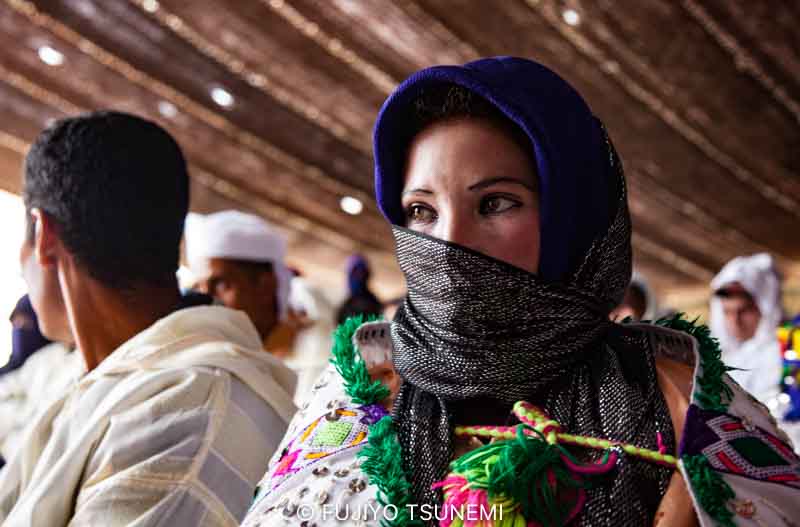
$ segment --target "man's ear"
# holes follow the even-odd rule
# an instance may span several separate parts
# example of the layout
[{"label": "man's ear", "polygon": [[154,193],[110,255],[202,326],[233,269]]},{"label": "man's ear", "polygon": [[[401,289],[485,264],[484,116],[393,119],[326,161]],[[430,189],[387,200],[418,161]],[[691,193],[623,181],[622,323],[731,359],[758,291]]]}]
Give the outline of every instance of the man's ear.
[{"label": "man's ear", "polygon": [[34,224],[34,236],[33,243],[34,255],[38,264],[44,267],[55,265],[58,259],[58,253],[60,246],[60,240],[58,237],[55,223],[49,215],[37,208],[33,208],[30,212],[31,217]]}]

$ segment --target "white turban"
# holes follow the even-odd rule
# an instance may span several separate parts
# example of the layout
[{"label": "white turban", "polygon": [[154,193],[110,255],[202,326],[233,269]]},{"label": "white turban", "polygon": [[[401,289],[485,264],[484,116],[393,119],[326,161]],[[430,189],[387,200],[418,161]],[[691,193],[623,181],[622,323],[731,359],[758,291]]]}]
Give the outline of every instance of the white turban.
[{"label": "white turban", "polygon": [[229,210],[206,215],[191,213],[186,216],[185,231],[186,255],[190,269],[197,273],[204,268],[208,259],[215,258],[239,260],[262,263],[271,263],[277,280],[277,306],[281,320],[286,315],[290,288],[291,274],[284,262],[286,251],[286,241],[282,234],[260,217],[234,210]]}]

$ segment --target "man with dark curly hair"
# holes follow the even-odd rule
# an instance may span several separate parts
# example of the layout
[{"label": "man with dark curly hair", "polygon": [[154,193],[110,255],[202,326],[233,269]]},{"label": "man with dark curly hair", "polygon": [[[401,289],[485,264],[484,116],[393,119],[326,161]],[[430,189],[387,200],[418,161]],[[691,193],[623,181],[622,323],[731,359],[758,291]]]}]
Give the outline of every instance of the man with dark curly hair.
[{"label": "man with dark curly hair", "polygon": [[27,235],[20,252],[23,274],[44,335],[54,340],[74,340],[87,368],[80,380],[40,414],[27,432],[26,444],[0,475],[0,520],[5,526],[128,525],[236,526],[249,505],[255,485],[294,410],[291,398],[292,374],[276,360],[261,351],[261,339],[247,316],[220,306],[197,305],[180,296],[176,276],[181,236],[189,202],[189,180],[185,161],[177,142],[159,126],[138,117],[114,112],[98,112],[59,121],[38,136],[25,161],[23,195],[28,221]]}]

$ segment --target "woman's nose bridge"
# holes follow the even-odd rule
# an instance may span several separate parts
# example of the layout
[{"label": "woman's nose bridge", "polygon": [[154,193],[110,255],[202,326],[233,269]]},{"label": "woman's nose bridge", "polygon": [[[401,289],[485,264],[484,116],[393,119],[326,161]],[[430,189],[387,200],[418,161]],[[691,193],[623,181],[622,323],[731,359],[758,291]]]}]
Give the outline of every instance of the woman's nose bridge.
[{"label": "woman's nose bridge", "polygon": [[440,226],[441,230],[438,237],[452,243],[463,245],[468,245],[470,226],[469,224],[470,220],[469,215],[456,206],[448,206],[444,214],[440,214]]}]

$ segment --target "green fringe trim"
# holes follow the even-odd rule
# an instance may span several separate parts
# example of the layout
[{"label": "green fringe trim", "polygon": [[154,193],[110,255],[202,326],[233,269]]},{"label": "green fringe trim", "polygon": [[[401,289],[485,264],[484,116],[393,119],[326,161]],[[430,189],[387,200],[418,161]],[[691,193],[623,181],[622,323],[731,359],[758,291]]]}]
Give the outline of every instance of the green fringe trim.
[{"label": "green fringe trim", "polygon": [[721,351],[717,339],[711,336],[710,330],[706,325],[698,324],[696,319],[692,321],[685,319],[683,313],[678,313],[672,317],[658,320],[655,324],[689,334],[697,340],[700,359],[702,367],[702,375],[695,380],[694,398],[702,409],[725,412],[733,394],[731,388],[723,381],[723,376],[726,372],[734,369],[727,366],[721,361]]},{"label": "green fringe trim", "polygon": [[412,519],[408,506],[410,502],[410,484],[407,479],[403,467],[401,446],[398,441],[393,423],[390,416],[385,416],[369,428],[368,443],[357,455],[364,459],[361,468],[368,475],[370,483],[378,487],[378,502],[385,507],[391,504],[397,508],[397,515],[392,521],[385,517],[380,522],[381,527],[422,526],[421,522]]},{"label": "green fringe trim", "polygon": [[[392,504],[397,510],[397,515],[392,521],[385,517],[380,522],[381,527],[422,527],[421,522],[411,520],[409,505],[410,495],[410,486],[403,469],[401,444],[399,444],[391,417],[387,415],[369,427],[367,445],[358,453],[358,457],[363,458],[362,468],[370,483],[378,487],[378,502],[384,507]],[[390,390],[379,381],[371,381],[366,365],[353,344],[353,337],[360,326],[365,322],[373,322],[381,317],[364,317],[360,315],[348,319],[335,330],[331,361],[342,378],[346,392],[356,404],[376,404],[390,395]]]},{"label": "green fringe trim", "polygon": [[[725,413],[733,394],[732,389],[724,382],[723,375],[734,368],[727,367],[721,360],[721,351],[717,339],[713,338],[708,327],[697,323],[697,319],[690,321],[684,318],[684,314],[680,313],[670,318],[658,320],[655,324],[683,332],[695,338],[698,343],[699,358],[702,368],[702,374],[695,380],[694,399],[701,408]],[[735,497],[735,493],[719,473],[714,470],[705,455],[684,455],[681,460],[695,498],[706,513],[721,527],[735,527],[733,512],[727,507],[727,502]]]},{"label": "green fringe trim", "polygon": [[735,527],[733,512],[727,506],[727,502],[735,497],[735,493],[718,472],[713,469],[705,456],[701,455],[687,455],[682,457],[683,467],[690,480],[693,493],[706,513],[710,515],[721,527]]},{"label": "green fringe trim", "polygon": [[[389,389],[379,381],[373,381],[370,377],[366,365],[358,352],[353,345],[352,339],[357,330],[365,321],[361,314],[348,319],[335,330],[331,361],[335,366],[337,371],[343,379],[345,390],[355,403],[365,405],[377,403],[389,396]],[[379,317],[368,317],[366,321],[371,322],[379,319]]]}]

